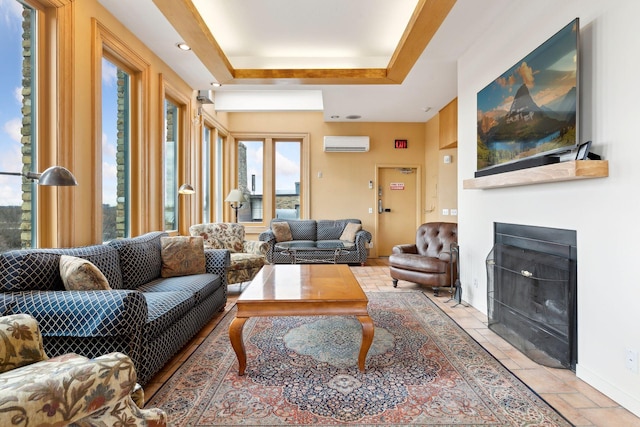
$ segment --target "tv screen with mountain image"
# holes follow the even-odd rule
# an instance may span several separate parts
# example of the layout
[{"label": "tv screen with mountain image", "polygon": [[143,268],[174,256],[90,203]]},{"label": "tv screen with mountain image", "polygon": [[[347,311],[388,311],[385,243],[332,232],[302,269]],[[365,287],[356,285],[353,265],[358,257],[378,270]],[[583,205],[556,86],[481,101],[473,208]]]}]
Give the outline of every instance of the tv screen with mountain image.
[{"label": "tv screen with mountain image", "polygon": [[548,155],[571,150],[577,146],[578,64],[578,42],[579,22],[577,18],[492,82],[478,93],[477,154],[477,169],[487,174],[533,166],[544,163],[543,157],[557,161]]}]

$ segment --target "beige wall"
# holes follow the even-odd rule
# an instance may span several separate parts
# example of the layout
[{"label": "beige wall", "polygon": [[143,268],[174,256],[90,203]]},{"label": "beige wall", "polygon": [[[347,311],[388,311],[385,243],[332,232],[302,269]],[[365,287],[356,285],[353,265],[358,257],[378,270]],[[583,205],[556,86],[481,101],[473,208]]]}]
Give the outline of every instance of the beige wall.
[{"label": "beige wall", "polygon": [[[228,125],[232,132],[285,132],[308,133],[310,137],[310,211],[304,217],[316,219],[358,218],[362,220],[364,228],[374,233],[376,213],[369,214],[369,208],[376,212],[377,195],[374,189],[369,189],[368,182],[376,180],[376,165],[410,165],[423,167],[425,155],[425,123],[330,123],[324,122],[323,114],[316,112],[295,113],[229,113],[228,118]],[[361,153],[324,153],[323,148],[323,139],[324,135],[337,135],[344,136],[361,135],[370,137],[370,151]],[[408,139],[408,149],[394,149],[394,139]]]},{"label": "beige wall", "polygon": [[[67,246],[90,244],[99,242],[101,235],[100,223],[101,207],[100,180],[101,150],[100,123],[95,121],[100,112],[90,107],[97,103],[93,96],[100,82],[93,78],[95,66],[100,64],[94,41],[94,18],[103,32],[112,34],[118,43],[134,53],[137,60],[148,65],[148,80],[142,89],[147,108],[142,113],[140,152],[143,159],[136,163],[135,174],[141,177],[139,186],[132,189],[132,198],[137,198],[142,209],[134,212],[133,234],[140,234],[147,231],[161,229],[163,224],[162,209],[163,198],[162,175],[162,140],[163,136],[161,87],[164,79],[189,102],[190,115],[196,108],[194,91],[182,79],[95,0],[72,1],[64,6],[66,15],[72,18],[64,22],[61,33],[71,44],[65,56],[58,60],[68,62],[59,65],[68,71],[62,76],[63,86],[72,95],[64,94],[64,98],[69,100],[67,104],[58,104],[68,113],[59,115],[59,129],[68,129],[69,136],[58,134],[58,143],[51,141],[52,146],[56,145],[57,162],[72,170],[79,183],[78,187],[58,189],[58,222],[42,227],[52,236],[44,240],[44,245]],[[200,171],[182,164],[179,172],[181,181],[196,182]],[[185,148],[199,146],[199,128],[188,126]],[[225,115],[216,115],[212,109],[207,109],[211,116],[224,125],[226,121]],[[185,153],[182,158],[200,161],[196,152]],[[47,215],[55,205],[41,207]]]},{"label": "beige wall", "polygon": [[[457,148],[439,149],[439,115],[436,115],[426,123],[425,178],[424,222],[438,221],[457,222],[457,216],[442,214],[442,209],[448,209],[450,214],[453,209],[457,210]],[[444,159],[445,154],[451,157],[451,163],[445,164]]]},{"label": "beige wall", "polygon": [[[188,101],[189,119],[197,109],[194,90],[111,15],[95,0],[69,2],[65,7],[71,9],[71,23],[63,32],[69,32],[70,52],[65,57],[69,61],[64,79],[66,87],[71,88],[67,116],[60,116],[61,128],[68,128],[71,136],[57,141],[58,162],[72,170],[80,183],[77,187],[60,189],[56,199],[59,220],[51,226],[58,238],[50,238],[51,245],[69,246],[99,243],[101,234],[100,226],[101,204],[100,184],[101,146],[98,113],[91,108],[99,81],[94,80],[94,69],[99,60],[92,34],[97,27],[112,35],[141,62],[147,64],[148,79],[142,89],[147,108],[142,114],[142,139],[139,149],[141,159],[134,164],[139,184],[131,193],[142,208],[134,211],[134,235],[162,228],[162,208],[163,193],[162,174],[162,82],[168,82],[172,90]],[[439,159],[444,151],[438,149],[438,125],[418,123],[326,123],[320,112],[238,113],[217,113],[208,104],[205,109],[207,119],[214,122],[225,133],[307,133],[310,141],[310,163],[309,180],[310,208],[305,217],[320,219],[359,218],[366,229],[375,232],[376,213],[369,214],[369,208],[376,212],[377,193],[368,186],[369,181],[376,181],[376,167],[387,165],[419,167],[422,171],[422,200],[418,201],[423,216],[417,221],[440,220],[441,207],[453,207],[455,200],[456,176],[445,171]],[[200,183],[200,127],[192,123],[186,131],[179,173],[180,182]],[[325,153],[322,148],[324,135],[368,135],[371,142],[370,151],[363,153]],[[183,235],[189,224],[200,222],[200,195],[188,199],[188,207],[181,206],[182,220],[179,227]],[[408,149],[394,149],[394,139],[408,139]],[[225,189],[231,188],[233,178],[225,171]],[[225,155],[225,163],[230,163],[228,150]],[[426,212],[433,206],[434,212]]]}]

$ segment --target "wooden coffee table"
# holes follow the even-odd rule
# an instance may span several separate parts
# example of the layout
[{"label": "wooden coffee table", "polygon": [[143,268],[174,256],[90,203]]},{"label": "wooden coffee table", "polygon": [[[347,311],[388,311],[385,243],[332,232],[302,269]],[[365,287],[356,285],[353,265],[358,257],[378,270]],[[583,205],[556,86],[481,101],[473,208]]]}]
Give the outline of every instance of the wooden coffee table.
[{"label": "wooden coffee table", "polygon": [[366,356],[373,340],[374,326],[367,309],[368,299],[347,265],[319,264],[297,264],[295,265],[265,265],[239,297],[236,303],[237,313],[229,328],[229,337],[239,363],[239,375],[244,375],[246,364],[246,353],[242,336],[243,327],[248,318],[259,316],[273,316],[354,315],[362,325],[362,342],[358,358],[358,364],[360,371],[364,372]]}]

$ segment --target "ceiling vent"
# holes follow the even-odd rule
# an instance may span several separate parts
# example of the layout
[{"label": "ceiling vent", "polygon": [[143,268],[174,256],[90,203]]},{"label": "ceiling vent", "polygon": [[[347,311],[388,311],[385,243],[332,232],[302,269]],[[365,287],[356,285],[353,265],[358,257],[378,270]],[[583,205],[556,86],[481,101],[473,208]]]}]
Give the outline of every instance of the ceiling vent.
[{"label": "ceiling vent", "polygon": [[197,97],[197,101],[203,104],[214,104],[214,94],[213,90],[199,90],[198,93]]},{"label": "ceiling vent", "polygon": [[369,151],[369,136],[324,136],[324,152],[365,152]]}]

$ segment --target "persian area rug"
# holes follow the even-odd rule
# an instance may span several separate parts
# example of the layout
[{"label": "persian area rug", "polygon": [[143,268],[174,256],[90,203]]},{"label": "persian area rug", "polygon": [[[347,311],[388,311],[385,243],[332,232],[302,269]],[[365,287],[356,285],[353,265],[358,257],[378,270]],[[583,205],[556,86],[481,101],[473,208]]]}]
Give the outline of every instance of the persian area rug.
[{"label": "persian area rug", "polygon": [[159,407],[167,411],[173,426],[289,425],[422,426],[571,426],[568,422],[504,367],[421,292],[369,293],[369,311],[375,325],[374,340],[367,357],[366,372],[358,371],[357,361],[362,335],[360,324],[356,318],[335,316],[252,318],[245,324],[243,336],[247,352],[247,367],[245,376],[238,376],[238,363],[228,338],[228,328],[236,309],[230,311],[205,341],[148,403],[149,407]]}]

